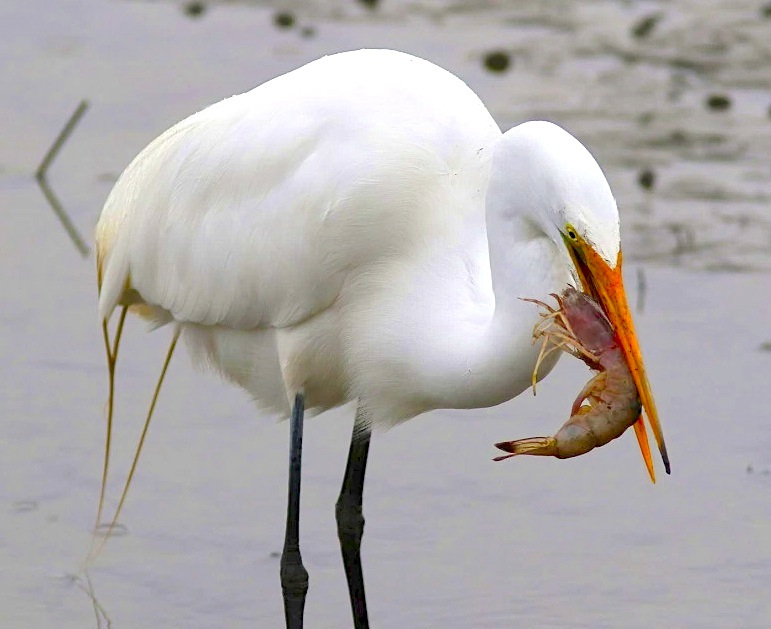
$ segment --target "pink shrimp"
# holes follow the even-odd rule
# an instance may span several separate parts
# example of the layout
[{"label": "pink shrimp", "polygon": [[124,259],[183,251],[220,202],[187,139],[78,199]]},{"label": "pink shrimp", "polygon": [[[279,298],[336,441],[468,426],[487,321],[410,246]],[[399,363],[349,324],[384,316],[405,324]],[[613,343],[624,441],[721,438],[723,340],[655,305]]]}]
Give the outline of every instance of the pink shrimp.
[{"label": "pink shrimp", "polygon": [[[510,454],[495,458],[496,461],[523,454],[568,458],[581,455],[618,437],[638,419],[642,403],[613,328],[601,308],[590,296],[569,287],[560,295],[553,294],[559,307],[555,310],[543,302],[532,299],[526,299],[547,309],[534,329],[533,338],[543,338],[543,342],[533,375],[534,392],[537,370],[545,355],[554,350],[561,349],[581,359],[591,368],[600,372],[585,385],[573,404],[570,418],[553,437],[537,437],[497,443],[496,447]],[[547,350],[549,342],[553,346]]]}]

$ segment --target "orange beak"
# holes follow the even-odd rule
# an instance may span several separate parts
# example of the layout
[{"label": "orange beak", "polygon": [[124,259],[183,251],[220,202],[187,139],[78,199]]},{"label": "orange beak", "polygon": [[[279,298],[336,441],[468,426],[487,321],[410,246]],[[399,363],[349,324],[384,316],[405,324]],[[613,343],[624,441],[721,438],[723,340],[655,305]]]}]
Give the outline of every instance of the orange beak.
[{"label": "orange beak", "polygon": [[[645,370],[630,311],[627,302],[622,276],[622,256],[620,250],[614,269],[587,243],[578,235],[574,240],[565,240],[582,284],[585,291],[593,295],[601,305],[616,332],[628,365],[638,391],[643,408],[659,449],[667,474],[670,474],[670,464],[658,415]],[[634,426],[640,449],[651,479],[655,484],[655,474],[644,424],[641,415]]]}]

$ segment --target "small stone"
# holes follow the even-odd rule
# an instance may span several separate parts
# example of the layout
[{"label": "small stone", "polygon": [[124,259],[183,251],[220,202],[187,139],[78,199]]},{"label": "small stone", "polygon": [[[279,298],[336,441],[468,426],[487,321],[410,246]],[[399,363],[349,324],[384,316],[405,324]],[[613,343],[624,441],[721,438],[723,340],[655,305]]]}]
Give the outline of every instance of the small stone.
[{"label": "small stone", "polygon": [[506,71],[509,67],[510,63],[510,56],[507,52],[500,50],[495,50],[487,53],[484,57],[484,65],[489,71],[498,73]]},{"label": "small stone", "polygon": [[761,7],[761,15],[766,18],[771,18],[771,2]]},{"label": "small stone", "polygon": [[708,108],[714,111],[724,111],[730,108],[731,104],[731,100],[728,96],[721,94],[713,94],[708,96],[706,100],[706,104]]},{"label": "small stone", "polygon": [[655,184],[656,175],[654,171],[649,168],[641,170],[638,176],[638,185],[645,190],[652,190]]},{"label": "small stone", "polygon": [[675,130],[670,133],[669,139],[671,143],[676,146],[683,146],[689,143],[689,137],[684,131],[680,130]]},{"label": "small stone", "polygon": [[642,18],[632,26],[631,33],[634,38],[645,38],[652,32],[662,17],[660,13],[655,13]]},{"label": "small stone", "polygon": [[205,12],[207,7],[205,3],[198,0],[193,0],[184,5],[183,9],[186,15],[193,18],[197,18],[202,16]]},{"label": "small stone", "polygon": [[643,113],[639,115],[638,120],[639,124],[644,125],[648,125],[655,120],[655,113],[649,111]]},{"label": "small stone", "polygon": [[762,343],[761,343],[759,347],[759,350],[765,352],[771,352],[771,341],[767,341]]},{"label": "small stone", "polygon": [[281,552],[277,551],[271,551],[269,554],[270,558],[280,558],[281,554]]},{"label": "small stone", "polygon": [[359,0],[360,3],[370,9],[375,9],[379,3],[379,0]]},{"label": "small stone", "polygon": [[273,20],[274,24],[278,27],[287,29],[292,28],[295,24],[295,16],[291,13],[287,11],[278,11],[274,16]]},{"label": "small stone", "polygon": [[748,474],[752,474],[754,472],[754,468],[752,464],[748,464],[746,469],[746,473]]}]

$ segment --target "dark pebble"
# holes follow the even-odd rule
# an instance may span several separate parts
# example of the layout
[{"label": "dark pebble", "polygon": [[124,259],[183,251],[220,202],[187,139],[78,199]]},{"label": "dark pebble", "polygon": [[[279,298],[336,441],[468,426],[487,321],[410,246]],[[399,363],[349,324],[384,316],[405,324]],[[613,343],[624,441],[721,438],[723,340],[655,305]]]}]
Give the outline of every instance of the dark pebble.
[{"label": "dark pebble", "polygon": [[656,177],[655,173],[652,169],[646,168],[641,171],[638,176],[638,183],[640,187],[646,190],[652,190],[655,184]]},{"label": "dark pebble", "polygon": [[487,69],[492,72],[504,72],[509,68],[510,62],[510,57],[508,53],[503,51],[491,51],[484,56],[484,64]]},{"label": "dark pebble", "polygon": [[205,13],[207,7],[205,3],[195,0],[194,0],[184,5],[183,9],[186,15],[190,17],[197,18],[201,16]]},{"label": "dark pebble", "polygon": [[276,26],[280,28],[292,28],[295,23],[295,16],[291,13],[287,11],[278,11],[274,16],[273,21]]},{"label": "dark pebble", "polygon": [[654,121],[655,117],[654,112],[643,112],[638,118],[638,122],[642,125],[647,125]]},{"label": "dark pebble", "polygon": [[279,551],[271,551],[269,555],[271,559],[272,558],[278,558],[281,556],[281,552]]},{"label": "dark pebble", "polygon": [[670,133],[669,139],[672,144],[677,146],[681,146],[685,145],[689,142],[689,138],[685,132],[681,130],[675,130]]},{"label": "dark pebble", "polygon": [[720,94],[713,94],[708,96],[706,100],[706,104],[708,108],[714,111],[724,111],[730,108],[731,104],[731,100],[728,96]]},{"label": "dark pebble", "polygon": [[634,38],[645,38],[652,32],[661,18],[661,14],[656,13],[642,18],[632,26],[631,33]]},{"label": "dark pebble", "polygon": [[761,8],[761,15],[766,18],[771,18],[771,3],[768,3],[762,7]]},{"label": "dark pebble", "polygon": [[360,4],[364,5],[365,6],[370,9],[375,9],[379,3],[379,0],[358,0]]},{"label": "dark pebble", "polygon": [[759,349],[761,351],[767,352],[771,352],[771,341],[767,341],[760,344]]}]

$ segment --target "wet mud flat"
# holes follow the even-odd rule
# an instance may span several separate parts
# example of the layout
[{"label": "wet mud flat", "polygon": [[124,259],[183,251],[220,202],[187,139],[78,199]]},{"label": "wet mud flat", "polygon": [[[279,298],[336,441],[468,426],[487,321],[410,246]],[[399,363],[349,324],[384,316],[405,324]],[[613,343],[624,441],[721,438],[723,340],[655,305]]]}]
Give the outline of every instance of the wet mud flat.
[{"label": "wet mud flat", "polygon": [[[0,380],[0,625],[12,627],[96,627],[94,606],[78,568],[87,549],[98,493],[106,379],[96,310],[93,254],[82,256],[32,176],[43,155],[81,98],[91,105],[46,176],[74,228],[87,245],[103,200],[121,168],[153,137],[190,112],[331,52],[364,47],[396,47],[432,60],[458,74],[478,92],[503,128],[532,117],[563,124],[596,153],[620,203],[629,299],[639,302],[637,326],[672,457],[673,475],[650,487],[631,434],[577,461],[511,461],[508,466],[492,464],[493,443],[513,435],[544,434],[562,424],[587,373],[573,361],[563,360],[535,397],[526,394],[502,407],[475,412],[435,412],[373,439],[365,502],[364,567],[373,624],[386,627],[551,626],[648,626],[665,621],[678,626],[769,626],[771,611],[766,585],[771,577],[770,430],[763,393],[771,371],[769,295],[771,163],[771,22],[762,3],[675,2],[483,3],[457,2],[297,3],[206,2],[196,16],[185,3],[67,0],[56,7],[39,0],[0,6],[1,112],[8,122],[0,148],[0,292],[0,352],[5,359]],[[114,626],[277,626],[282,616],[278,569],[285,506],[287,427],[262,420],[242,393],[192,369],[181,353],[172,366],[124,516],[128,533],[111,541],[91,574],[93,593]],[[349,609],[333,519],[353,410],[347,407],[308,423],[305,442],[302,526],[303,556],[312,578],[306,616],[315,627],[349,626]],[[108,492],[114,507],[168,338],[163,330],[148,335],[137,321],[128,326],[118,384],[115,475]]]}]

